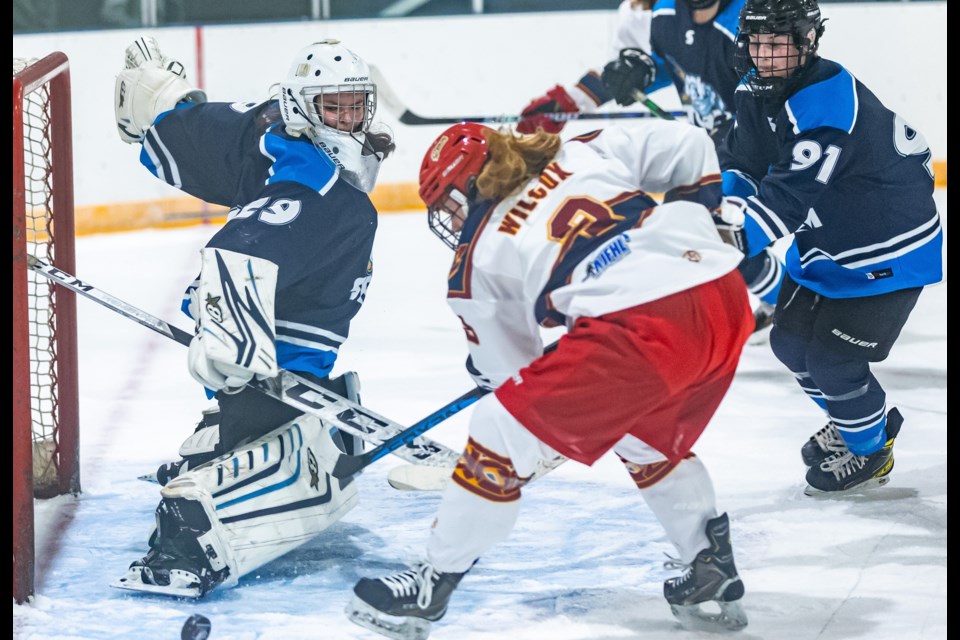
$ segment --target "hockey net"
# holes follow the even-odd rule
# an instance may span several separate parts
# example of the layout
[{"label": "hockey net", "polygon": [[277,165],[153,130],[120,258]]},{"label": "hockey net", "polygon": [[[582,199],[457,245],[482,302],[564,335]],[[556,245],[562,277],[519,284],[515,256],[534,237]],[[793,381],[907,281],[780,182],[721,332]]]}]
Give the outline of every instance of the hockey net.
[{"label": "hockey net", "polygon": [[75,272],[71,105],[69,66],[65,55],[57,52],[38,60],[13,58],[13,368],[14,560],[13,575],[14,598],[20,603],[33,593],[34,539],[33,499],[79,492],[78,407],[76,317],[75,295],[28,270],[27,255],[35,256],[71,273]]}]

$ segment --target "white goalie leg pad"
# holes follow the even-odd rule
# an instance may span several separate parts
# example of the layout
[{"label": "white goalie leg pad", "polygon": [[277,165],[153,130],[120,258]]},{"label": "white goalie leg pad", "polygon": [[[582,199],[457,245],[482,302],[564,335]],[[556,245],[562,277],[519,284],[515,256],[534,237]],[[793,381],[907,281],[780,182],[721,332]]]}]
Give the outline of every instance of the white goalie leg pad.
[{"label": "white goalie leg pad", "polygon": [[198,429],[185,440],[181,445],[179,451],[179,456],[184,457],[213,452],[220,441],[220,433],[219,424]]},{"label": "white goalie leg pad", "polygon": [[[641,490],[642,496],[659,521],[678,552],[680,561],[687,564],[693,562],[698,552],[708,546],[705,528],[707,521],[717,516],[715,490],[706,468],[697,456],[683,459],[674,467]],[[667,463],[665,458],[661,453],[629,434],[616,444],[613,451],[628,461],[628,470],[633,474],[630,464],[640,467]]]},{"label": "white goalie leg pad", "polygon": [[263,377],[272,377],[278,374],[275,340],[274,302],[278,269],[277,265],[265,259],[222,249],[208,247],[201,251],[202,265],[197,294],[198,298],[199,332],[204,355],[229,377],[233,370],[241,370]]},{"label": "white goalie leg pad", "polygon": [[350,480],[341,481],[327,475],[321,466],[340,454],[330,435],[329,426],[318,418],[305,416],[292,421],[243,448],[175,478],[161,492],[164,498],[183,498],[200,502],[211,524],[210,530],[198,539],[202,548],[214,551],[207,554],[215,571],[227,566],[230,570],[224,584],[235,585],[239,578],[305,543],[336,522],[353,508],[357,501],[356,484]]}]

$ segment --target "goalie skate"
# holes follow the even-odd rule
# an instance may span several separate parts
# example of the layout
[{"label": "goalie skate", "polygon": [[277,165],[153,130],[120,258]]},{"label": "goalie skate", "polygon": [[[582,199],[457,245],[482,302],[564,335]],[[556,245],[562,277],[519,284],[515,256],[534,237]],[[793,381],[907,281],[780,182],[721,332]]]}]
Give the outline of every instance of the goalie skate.
[{"label": "goalie skate", "polygon": [[151,536],[150,550],[146,556],[132,563],[126,574],[110,585],[115,588],[175,597],[198,598],[218,585],[229,575],[229,570],[220,559],[209,542],[210,523],[198,502],[179,499],[164,499],[157,508],[157,527]]},{"label": "goalie skate", "polygon": [[153,576],[151,568],[144,566],[135,565],[131,566],[126,575],[110,585],[115,588],[171,597],[190,598],[200,598],[203,594],[200,578],[189,571],[177,570],[171,570],[168,574],[166,585],[157,584],[157,578]]}]

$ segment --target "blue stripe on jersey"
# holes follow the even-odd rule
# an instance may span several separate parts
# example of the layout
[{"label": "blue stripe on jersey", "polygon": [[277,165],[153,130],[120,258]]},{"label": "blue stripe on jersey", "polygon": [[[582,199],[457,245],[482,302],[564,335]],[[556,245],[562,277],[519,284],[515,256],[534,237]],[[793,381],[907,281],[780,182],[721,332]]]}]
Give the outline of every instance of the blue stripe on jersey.
[{"label": "blue stripe on jersey", "polygon": [[735,170],[727,170],[722,173],[722,191],[725,196],[734,196],[746,199],[757,194],[759,186],[753,178],[742,172]]},{"label": "blue stripe on jersey", "polygon": [[857,118],[858,104],[854,77],[842,67],[839,73],[825,80],[802,89],[788,99],[785,108],[795,128],[795,133],[823,127],[830,127],[851,133]]},{"label": "blue stripe on jersey", "polygon": [[738,32],[739,17],[746,0],[734,0],[721,12],[713,19],[714,26],[724,32],[731,40],[735,40]]},{"label": "blue stripe on jersey", "polygon": [[582,77],[576,86],[586,93],[598,106],[607,102],[613,98],[607,90],[599,74],[595,71],[591,71]]},{"label": "blue stripe on jersey", "polygon": [[337,179],[337,167],[331,159],[313,146],[309,141],[289,140],[268,132],[261,139],[261,149],[265,155],[273,160],[267,184],[286,181],[300,183],[323,195]]},{"label": "blue stripe on jersey", "polygon": [[178,170],[175,162],[163,144],[153,128],[173,111],[193,107],[196,103],[181,103],[173,109],[165,111],[157,116],[150,128],[146,131],[142,145],[140,157],[140,162],[156,177],[178,188],[182,186]]},{"label": "blue stripe on jersey", "polygon": [[833,298],[848,298],[882,294],[907,288],[920,287],[939,282],[942,278],[942,230],[938,228],[934,235],[920,247],[893,258],[857,268],[846,268],[826,258],[807,262],[805,266],[801,263],[796,241],[789,247],[786,254],[786,265],[788,273],[797,283],[822,295]]},{"label": "blue stripe on jersey", "polygon": [[659,0],[653,5],[652,11],[655,13],[661,10],[667,10],[671,12],[675,12],[676,6],[675,0]]},{"label": "blue stripe on jersey", "polygon": [[651,58],[656,62],[656,74],[653,82],[646,88],[645,92],[649,94],[669,86],[673,86],[673,80],[668,67],[666,60],[655,53],[651,53]]},{"label": "blue stripe on jersey", "polygon": [[337,356],[337,352],[309,348],[289,343],[282,340],[277,340],[276,345],[278,366],[288,370],[312,374],[318,377],[327,377],[334,366]]}]

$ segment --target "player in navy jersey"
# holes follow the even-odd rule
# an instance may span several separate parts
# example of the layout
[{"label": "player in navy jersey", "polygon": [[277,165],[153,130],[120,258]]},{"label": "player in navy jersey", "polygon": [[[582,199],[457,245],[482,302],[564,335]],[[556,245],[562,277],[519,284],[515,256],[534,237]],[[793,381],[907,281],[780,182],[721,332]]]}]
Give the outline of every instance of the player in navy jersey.
[{"label": "player in navy jersey", "polygon": [[739,20],[737,67],[743,79],[736,95],[736,123],[719,151],[727,200],[722,212],[749,256],[778,239],[792,236],[770,341],[774,353],[797,378],[802,389],[826,412],[829,422],[802,447],[809,494],[859,489],[886,483],[893,465],[892,446],[904,420],[897,408],[887,408],[885,391],[870,371],[870,363],[886,359],[924,287],[942,280],[942,227],[933,196],[934,182],[930,151],[921,133],[883,105],[873,93],[841,65],[816,55],[824,24],[816,0],[747,0]]},{"label": "player in navy jersey", "polygon": [[[637,92],[650,93],[673,86],[687,109],[692,122],[708,131],[717,145],[734,121],[734,92],[740,79],[733,66],[737,21],[744,0],[660,0],[656,3],[639,0],[624,0],[619,9],[618,26],[608,61],[602,72],[589,71],[572,87],[556,86],[544,96],[533,101],[521,112],[525,117],[517,126],[518,131],[529,134],[540,127],[549,132],[559,132],[564,123],[551,121],[544,113],[590,111],[614,99],[619,105],[630,105],[637,101]],[[783,273],[782,264],[770,249],[745,259],[739,268],[750,290],[759,300],[755,315],[756,330],[769,328]]]},{"label": "player in navy jersey", "polygon": [[181,63],[162,54],[155,40],[145,36],[127,48],[125,69],[117,77],[115,106],[119,133],[124,142],[141,144],[140,162],[161,180],[204,201],[230,208],[226,223],[201,250],[201,271],[184,296],[183,309],[196,323],[196,335],[189,350],[188,371],[218,401],[180,448],[181,461],[162,466],[157,479],[164,485],[149,553],[115,586],[180,596],[199,596],[222,582],[233,584],[242,575],[306,541],[344,515],[357,501],[353,481],[338,481],[326,474],[340,452],[353,453],[361,444],[320,421],[245,386],[250,379],[272,377],[281,368],[294,371],[357,401],[358,382],[353,372],[331,380],[329,376],[372,277],[371,253],[378,217],[370,197],[381,163],[394,147],[390,134],[372,130],[377,98],[365,61],[334,39],[317,42],[296,53],[277,95],[261,103],[208,102],[204,93],[187,82]]}]

